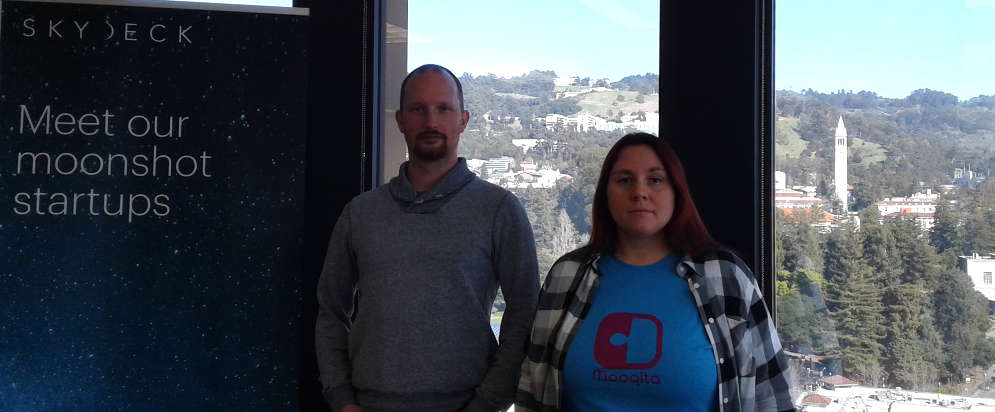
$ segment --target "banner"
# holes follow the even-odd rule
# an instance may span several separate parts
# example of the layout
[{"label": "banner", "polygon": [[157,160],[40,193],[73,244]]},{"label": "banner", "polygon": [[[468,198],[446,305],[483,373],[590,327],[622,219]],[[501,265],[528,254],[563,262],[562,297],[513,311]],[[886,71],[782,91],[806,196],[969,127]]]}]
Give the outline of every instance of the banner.
[{"label": "banner", "polygon": [[196,410],[297,410],[299,331],[302,296],[300,273],[306,119],[307,31],[306,9],[224,6],[183,3],[3,1],[0,27],[0,411],[96,410],[157,411]]}]

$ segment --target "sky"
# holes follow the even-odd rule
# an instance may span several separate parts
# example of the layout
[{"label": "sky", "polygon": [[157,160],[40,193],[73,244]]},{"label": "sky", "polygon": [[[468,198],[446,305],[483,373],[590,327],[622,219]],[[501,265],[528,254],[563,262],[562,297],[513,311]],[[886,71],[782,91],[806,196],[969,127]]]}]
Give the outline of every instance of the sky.
[{"label": "sky", "polygon": [[[995,95],[995,4],[995,0],[775,0],[775,87],[780,90],[854,91],[869,90],[885,97],[901,98],[922,87],[954,94],[963,100],[980,95]],[[627,75],[659,72],[659,0],[409,0],[409,69],[428,62],[445,65],[458,74],[515,76],[535,69],[555,71],[560,77],[577,76],[618,80]],[[226,0],[281,4],[291,0]]]},{"label": "sky", "polygon": [[513,0],[491,1],[413,0],[408,2],[409,40],[408,69],[430,62],[444,65],[458,74],[468,72],[477,75],[491,73],[505,77],[519,75],[535,69],[553,70],[561,77],[577,76],[618,80],[631,74],[659,73],[659,0]]},{"label": "sky", "polygon": [[775,4],[775,85],[777,89],[803,90],[808,88],[825,92],[838,90],[873,91],[884,97],[898,98],[907,96],[915,89],[926,88],[951,93],[964,100],[981,95],[995,95],[995,0],[836,0],[832,1],[782,0]]}]

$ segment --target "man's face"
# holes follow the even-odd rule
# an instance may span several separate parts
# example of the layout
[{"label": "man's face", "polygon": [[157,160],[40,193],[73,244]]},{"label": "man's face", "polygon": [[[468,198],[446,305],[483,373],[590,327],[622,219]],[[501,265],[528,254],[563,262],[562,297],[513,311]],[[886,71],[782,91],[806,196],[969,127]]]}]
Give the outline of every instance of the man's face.
[{"label": "man's face", "polygon": [[447,74],[434,71],[427,71],[415,75],[406,83],[405,97],[401,108],[396,114],[397,124],[405,139],[412,160],[427,162],[456,158],[459,137],[466,127],[469,117],[469,113],[460,109],[456,84]]}]

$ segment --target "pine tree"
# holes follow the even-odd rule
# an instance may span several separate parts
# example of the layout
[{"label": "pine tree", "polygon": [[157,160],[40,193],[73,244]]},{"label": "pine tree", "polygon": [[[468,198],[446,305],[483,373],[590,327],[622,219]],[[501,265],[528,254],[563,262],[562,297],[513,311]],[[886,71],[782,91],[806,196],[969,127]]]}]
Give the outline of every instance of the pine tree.
[{"label": "pine tree", "polygon": [[864,239],[864,254],[875,273],[875,282],[878,287],[884,290],[899,283],[902,266],[895,238],[889,226],[878,222],[876,209],[866,209],[861,212],[862,232]]},{"label": "pine tree", "polygon": [[872,269],[865,261],[859,236],[853,229],[852,225],[846,224],[834,230],[826,244],[827,303],[839,342],[839,347],[833,352],[842,362],[844,373],[861,382],[874,385],[883,381],[884,372],[879,361],[883,348],[879,341],[884,335],[884,319],[880,310],[881,292],[872,279]]},{"label": "pine tree", "polygon": [[972,367],[989,364],[991,355],[986,344],[985,333],[989,327],[987,300],[973,289],[973,285],[967,275],[958,270],[949,269],[943,273],[944,280],[939,286],[934,297],[936,312],[935,317],[938,330],[943,340],[943,351],[948,354],[943,375],[948,378],[957,378]]},{"label": "pine tree", "polygon": [[949,250],[956,254],[963,255],[971,252],[965,249],[964,241],[965,237],[964,229],[960,222],[958,216],[945,199],[941,198],[937,206],[935,216],[935,221],[930,233],[930,242],[940,254]]},{"label": "pine tree", "polygon": [[816,209],[809,209],[797,212],[784,219],[785,223],[782,228],[784,246],[784,269],[793,272],[803,269],[821,272],[823,267],[823,252],[822,241],[813,225],[822,213]]},{"label": "pine tree", "polygon": [[884,292],[885,311],[888,322],[887,333],[882,342],[886,349],[883,361],[891,376],[890,381],[895,385],[923,390],[933,388],[946,357],[942,350],[942,338],[936,327],[934,316],[935,308],[931,297],[939,284],[939,259],[933,247],[929,245],[915,220],[900,218],[887,221],[883,226],[894,238],[894,246],[898,257],[897,278],[886,282]]},{"label": "pine tree", "polygon": [[911,388],[917,388],[919,369],[924,367],[923,361],[925,354],[925,348],[919,337],[919,331],[923,321],[920,311],[920,306],[926,303],[924,293],[917,285],[907,284],[900,284],[889,288],[890,300],[895,302],[887,306],[887,335],[885,341],[885,349],[884,363],[891,376],[891,382],[899,386]]}]

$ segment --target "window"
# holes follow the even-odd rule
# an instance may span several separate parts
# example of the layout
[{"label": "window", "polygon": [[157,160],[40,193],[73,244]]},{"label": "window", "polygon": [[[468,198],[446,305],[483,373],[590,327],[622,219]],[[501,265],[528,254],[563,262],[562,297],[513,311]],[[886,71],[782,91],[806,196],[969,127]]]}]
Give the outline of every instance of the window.
[{"label": "window", "polygon": [[[957,394],[969,407],[995,395],[985,372],[995,357],[995,341],[985,335],[990,327],[989,307],[953,257],[990,252],[995,217],[988,211],[995,204],[992,141],[995,131],[995,81],[988,73],[995,71],[995,48],[988,22],[995,18],[995,3],[987,1],[893,3],[848,1],[826,3],[786,0],[776,3],[775,170],[787,177],[775,193],[775,259],[778,331],[791,361],[796,387],[846,403],[870,394],[900,403],[915,397],[910,392]],[[812,199],[806,209],[788,209],[799,198]],[[883,399],[864,402],[869,409],[885,408]],[[837,386],[837,391],[813,390],[822,382]],[[839,388],[839,384],[852,382],[865,389]],[[838,154],[832,146],[833,139],[847,150]],[[983,284],[991,284],[991,272],[986,272]]]},{"label": "window", "polygon": [[[460,140],[459,153],[480,177],[511,190],[522,200],[536,236],[541,277],[558,257],[584,243],[590,230],[589,209],[601,163],[609,147],[629,130],[659,134],[659,1],[601,2],[543,2],[507,4],[500,2],[435,1],[386,2],[385,58],[382,103],[384,139],[382,176],[384,182],[396,175],[399,166],[406,158],[406,147],[394,120],[401,82],[408,71],[426,63],[442,64],[460,77],[471,119]],[[504,307],[499,297],[495,311]]]}]

